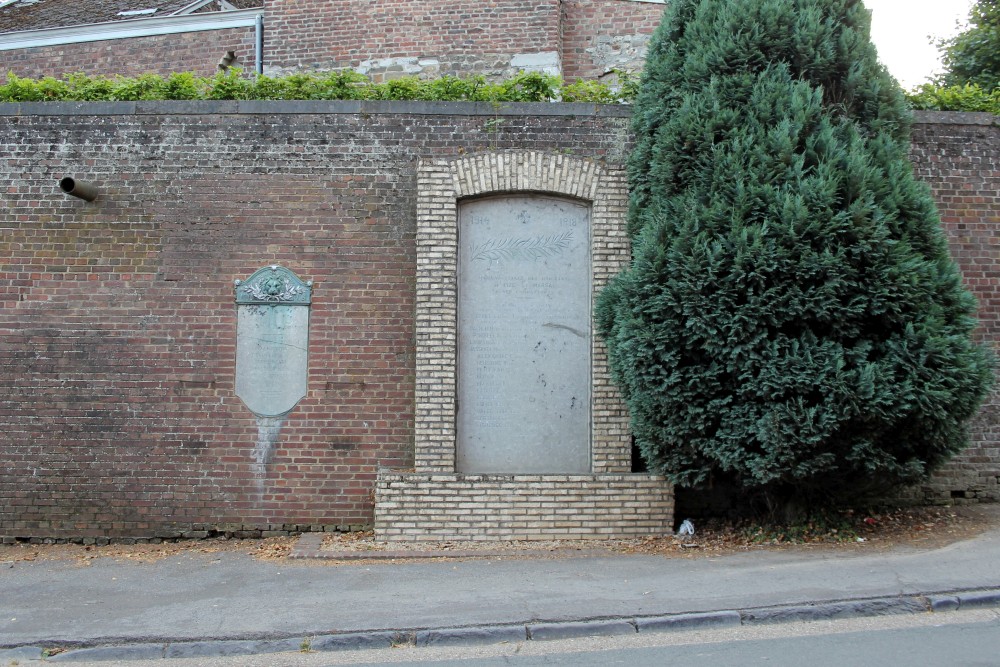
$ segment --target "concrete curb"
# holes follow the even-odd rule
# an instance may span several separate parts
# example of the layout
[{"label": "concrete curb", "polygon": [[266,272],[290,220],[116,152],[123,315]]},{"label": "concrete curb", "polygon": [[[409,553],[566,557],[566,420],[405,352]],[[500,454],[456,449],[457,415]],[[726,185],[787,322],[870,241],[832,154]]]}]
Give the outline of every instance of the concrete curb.
[{"label": "concrete curb", "polygon": [[934,610],[925,598],[906,598],[850,601],[812,605],[805,605],[741,611],[741,624],[746,625],[803,621],[835,620],[845,618],[879,616],[914,613],[921,613]]},{"label": "concrete curb", "polygon": [[632,619],[608,619],[604,620],[576,621],[530,624],[526,627],[528,640],[543,641],[588,637],[601,637],[632,634],[637,632],[636,622]]},{"label": "concrete curb", "polygon": [[742,618],[739,611],[721,611],[717,612],[695,613],[640,618],[636,619],[637,632],[659,632],[680,631],[696,629],[712,629],[724,627],[734,627],[742,624]]},{"label": "concrete curb", "polygon": [[199,641],[165,641],[128,644],[126,639],[108,640],[106,645],[73,647],[64,641],[49,647],[37,645],[0,649],[0,663],[37,661],[60,662],[146,660],[161,658],[197,657],[202,658],[301,651],[317,652],[387,648],[399,646],[465,646],[527,641],[544,641],[573,638],[720,628],[751,625],[923,613],[942,613],[971,608],[1000,607],[1000,589],[982,589],[891,597],[847,600],[731,610],[695,612],[643,617],[584,619],[548,622],[536,621],[499,625],[429,629],[383,630],[337,634],[323,634],[248,640],[219,638]]}]

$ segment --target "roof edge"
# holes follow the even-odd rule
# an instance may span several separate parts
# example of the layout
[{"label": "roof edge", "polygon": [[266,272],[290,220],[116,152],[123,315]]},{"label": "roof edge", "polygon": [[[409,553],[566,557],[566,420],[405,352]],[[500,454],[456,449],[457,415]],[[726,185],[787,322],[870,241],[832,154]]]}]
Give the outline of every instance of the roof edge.
[{"label": "roof edge", "polygon": [[265,15],[262,7],[240,10],[138,19],[56,28],[11,32],[0,34],[0,51],[120,39],[254,26],[257,15]]}]

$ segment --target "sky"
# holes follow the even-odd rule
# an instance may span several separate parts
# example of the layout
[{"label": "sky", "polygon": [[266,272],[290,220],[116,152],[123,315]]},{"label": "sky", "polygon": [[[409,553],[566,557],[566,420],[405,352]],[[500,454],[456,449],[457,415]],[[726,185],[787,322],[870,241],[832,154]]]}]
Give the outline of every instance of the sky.
[{"label": "sky", "polygon": [[872,38],[878,49],[882,62],[907,90],[925,82],[927,78],[940,71],[939,53],[929,40],[928,35],[936,39],[948,37],[958,32],[956,22],[966,23],[973,0],[864,0],[865,4],[872,13]]}]

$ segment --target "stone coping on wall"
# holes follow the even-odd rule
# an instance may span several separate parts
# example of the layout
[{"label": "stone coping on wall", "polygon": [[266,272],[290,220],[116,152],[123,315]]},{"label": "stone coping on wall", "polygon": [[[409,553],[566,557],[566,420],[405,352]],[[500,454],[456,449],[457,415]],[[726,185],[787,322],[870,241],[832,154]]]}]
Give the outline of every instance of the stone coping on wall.
[{"label": "stone coping on wall", "polygon": [[642,473],[602,474],[517,475],[414,473],[381,471],[376,486],[375,538],[384,541],[432,541],[465,540],[470,541],[584,539],[615,539],[671,533],[674,507],[673,487],[664,477]]},{"label": "stone coping on wall", "polygon": [[[624,118],[632,116],[631,105],[580,103],[529,102],[397,101],[359,100],[250,100],[244,101],[222,100],[155,100],[151,101],[90,102],[34,102],[0,103],[0,116],[127,115],[268,114],[374,114],[451,115],[478,116],[564,116]],[[1000,115],[984,112],[914,111],[914,124],[1000,125]]]},{"label": "stone coping on wall", "polygon": [[1000,115],[984,112],[931,111],[914,111],[914,124],[921,124],[984,125],[1000,125]]},{"label": "stone coping on wall", "polygon": [[132,115],[267,114],[397,114],[420,115],[483,116],[534,116],[629,117],[632,111],[631,106],[587,103],[512,102],[412,101],[346,100],[291,100],[285,101],[263,100],[234,101],[230,100],[157,100],[153,101],[88,102],[34,102],[0,103],[0,116]]}]

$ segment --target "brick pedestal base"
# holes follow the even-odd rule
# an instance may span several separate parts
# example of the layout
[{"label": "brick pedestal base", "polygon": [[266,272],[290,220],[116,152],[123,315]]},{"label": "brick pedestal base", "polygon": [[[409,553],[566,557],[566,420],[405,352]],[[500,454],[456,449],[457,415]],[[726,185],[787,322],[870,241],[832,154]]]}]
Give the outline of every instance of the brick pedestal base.
[{"label": "brick pedestal base", "polygon": [[672,531],[674,500],[672,487],[664,478],[645,474],[556,475],[473,475],[383,472],[379,476],[376,489],[375,526],[376,539],[393,541],[608,539],[664,534]]}]

